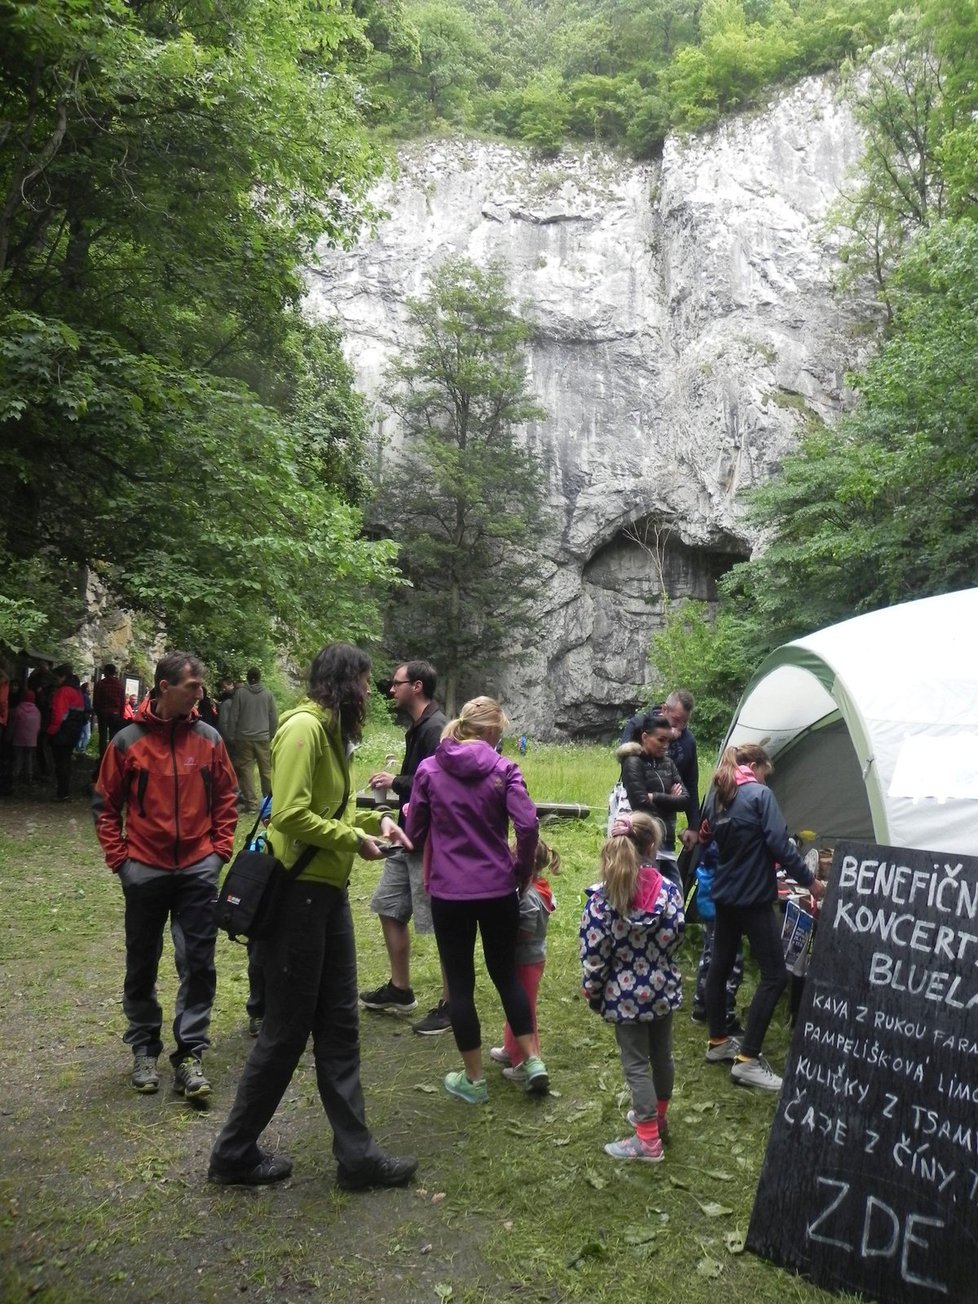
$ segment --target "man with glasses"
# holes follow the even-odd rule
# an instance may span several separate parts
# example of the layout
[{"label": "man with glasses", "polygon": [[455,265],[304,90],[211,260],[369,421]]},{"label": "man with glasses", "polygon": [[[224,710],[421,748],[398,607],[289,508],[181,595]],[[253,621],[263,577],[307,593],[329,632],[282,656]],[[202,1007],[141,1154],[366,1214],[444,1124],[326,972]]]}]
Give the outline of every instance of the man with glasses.
[{"label": "man with glasses", "polygon": [[[371,902],[371,909],[379,915],[390,964],[390,979],[376,989],[360,992],[360,1000],[366,1009],[403,1016],[418,1008],[410,980],[410,940],[408,925],[413,916],[416,933],[433,933],[430,900],[424,887],[422,855],[400,849],[385,860],[382,876]],[[369,777],[370,787],[381,796],[393,789],[402,810],[409,801],[415,772],[422,761],[434,753],[447,720],[433,700],[437,673],[428,661],[414,660],[397,666],[388,692],[398,715],[411,720],[405,736],[405,756],[398,775],[384,770]],[[421,1019],[412,1025],[414,1033],[433,1036],[451,1029],[446,982],[442,974],[442,999]]]}]

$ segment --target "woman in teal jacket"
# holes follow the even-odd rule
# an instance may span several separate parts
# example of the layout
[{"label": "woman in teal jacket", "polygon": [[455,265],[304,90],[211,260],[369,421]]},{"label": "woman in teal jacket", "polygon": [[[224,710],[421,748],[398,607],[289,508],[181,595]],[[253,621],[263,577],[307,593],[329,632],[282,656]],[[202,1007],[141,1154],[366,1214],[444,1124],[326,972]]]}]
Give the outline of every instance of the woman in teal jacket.
[{"label": "woman in teal jacket", "polygon": [[361,735],[369,690],[370,660],[359,648],[335,643],[320,650],[310,669],[308,697],[282,719],[271,746],[273,811],[270,827],[270,846],[287,868],[307,845],[319,848],[307,866],[288,884],[272,935],[259,944],[266,990],[265,1013],[258,1039],[244,1069],[232,1110],[212,1152],[208,1178],[219,1184],[263,1185],[289,1177],[293,1166],[288,1158],[261,1150],[257,1143],[284,1095],[311,1034],[320,1096],[331,1127],[341,1189],[401,1185],[415,1173],[417,1160],[386,1155],[367,1130],[361,1084],[355,942],[347,888],[355,856],[374,861],[382,855],[374,835],[379,834],[411,849],[406,837],[389,815],[370,812],[347,818],[350,789],[349,756]]}]

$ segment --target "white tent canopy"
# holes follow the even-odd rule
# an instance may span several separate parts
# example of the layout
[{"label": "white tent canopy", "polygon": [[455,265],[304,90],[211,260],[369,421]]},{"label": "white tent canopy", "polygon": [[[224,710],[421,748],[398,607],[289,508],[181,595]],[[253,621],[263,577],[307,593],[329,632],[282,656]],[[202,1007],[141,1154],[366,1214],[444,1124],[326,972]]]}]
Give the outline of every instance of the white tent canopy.
[{"label": "white tent canopy", "polygon": [[831,845],[843,836],[910,848],[978,855],[978,588],[888,607],[841,623],[780,647],[765,660],[742,696],[725,744],[760,743],[777,765],[771,782],[792,833],[813,830],[819,843]]}]

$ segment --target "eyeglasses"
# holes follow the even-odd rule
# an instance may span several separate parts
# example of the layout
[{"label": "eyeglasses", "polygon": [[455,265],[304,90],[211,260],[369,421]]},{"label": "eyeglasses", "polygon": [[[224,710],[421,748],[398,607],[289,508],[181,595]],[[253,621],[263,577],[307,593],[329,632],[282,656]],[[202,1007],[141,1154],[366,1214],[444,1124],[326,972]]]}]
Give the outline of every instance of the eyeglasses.
[{"label": "eyeglasses", "polygon": [[404,685],[413,683],[414,681],[408,679],[400,680],[391,680],[390,686],[391,688]]}]

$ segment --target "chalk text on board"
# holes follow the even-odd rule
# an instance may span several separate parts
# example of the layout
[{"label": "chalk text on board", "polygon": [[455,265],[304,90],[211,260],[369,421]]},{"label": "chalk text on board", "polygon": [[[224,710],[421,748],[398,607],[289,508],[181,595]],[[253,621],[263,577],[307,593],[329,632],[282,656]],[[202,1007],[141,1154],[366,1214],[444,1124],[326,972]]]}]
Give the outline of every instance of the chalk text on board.
[{"label": "chalk text on board", "polygon": [[[819,1176],[815,1184],[828,1188],[825,1194],[829,1201],[806,1229],[810,1239],[820,1243],[833,1245],[866,1259],[877,1257],[895,1259],[899,1250],[899,1267],[901,1278],[909,1284],[925,1287],[946,1294],[948,1286],[942,1281],[921,1276],[911,1267],[911,1258],[917,1246],[924,1251],[933,1251],[932,1243],[925,1238],[927,1227],[944,1231],[945,1221],[911,1211],[901,1217],[890,1205],[871,1194],[857,1197],[857,1202],[863,1199],[861,1218],[857,1210],[855,1216],[860,1222],[853,1224],[854,1213],[847,1207],[852,1186],[848,1181]],[[859,1245],[841,1237],[853,1227],[862,1224]]]}]

